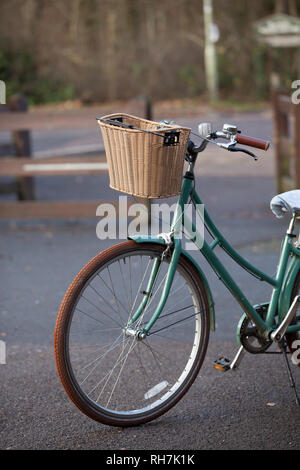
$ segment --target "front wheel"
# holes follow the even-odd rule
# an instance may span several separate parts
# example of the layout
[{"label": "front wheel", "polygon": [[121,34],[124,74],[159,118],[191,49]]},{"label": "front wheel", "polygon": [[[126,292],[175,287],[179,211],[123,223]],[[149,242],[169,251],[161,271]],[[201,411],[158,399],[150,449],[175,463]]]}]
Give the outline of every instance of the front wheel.
[{"label": "front wheel", "polygon": [[[145,295],[151,269],[155,260],[160,259],[165,247],[157,244],[140,244],[130,241],[113,246],[93,258],[79,273],[68,288],[61,305],[56,323],[54,339],[54,349],[57,368],[62,383],[68,395],[80,410],[94,420],[113,426],[126,426],[137,425],[155,419],[174,406],[187,391],[197,376],[205,356],[209,335],[209,306],[202,280],[197,270],[187,258],[181,255],[165,308],[145,339],[129,335],[125,327]],[[151,317],[160,299],[170,260],[166,257],[161,263],[155,284],[144,311],[131,329],[142,329]]]}]

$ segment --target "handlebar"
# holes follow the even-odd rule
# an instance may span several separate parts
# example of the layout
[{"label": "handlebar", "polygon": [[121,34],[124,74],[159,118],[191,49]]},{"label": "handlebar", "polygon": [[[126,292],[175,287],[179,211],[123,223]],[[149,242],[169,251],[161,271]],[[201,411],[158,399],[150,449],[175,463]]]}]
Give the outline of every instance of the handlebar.
[{"label": "handlebar", "polygon": [[[203,140],[202,144],[197,147],[192,142],[187,151],[191,150],[190,154],[195,157],[197,153],[202,152],[210,141],[214,143],[218,146],[232,152],[242,152],[252,156],[256,161],[258,157],[248,150],[236,146],[238,143],[266,151],[270,147],[270,142],[261,139],[255,138],[241,134],[236,125],[228,124],[224,124],[222,131],[212,131],[211,123],[201,123],[198,127],[198,132]],[[229,144],[213,142],[220,138],[229,141]]]},{"label": "handlebar", "polygon": [[271,142],[251,137],[237,133],[234,138],[237,143],[249,146],[263,150],[267,151],[269,147]]}]

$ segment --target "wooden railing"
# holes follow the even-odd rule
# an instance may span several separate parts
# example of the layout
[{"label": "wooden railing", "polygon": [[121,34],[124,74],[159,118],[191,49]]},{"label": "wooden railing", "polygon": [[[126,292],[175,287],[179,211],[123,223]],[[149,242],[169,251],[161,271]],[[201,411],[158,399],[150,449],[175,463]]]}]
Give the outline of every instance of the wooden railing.
[{"label": "wooden railing", "polygon": [[147,99],[141,97],[121,105],[116,110],[111,107],[103,108],[92,107],[73,111],[41,111],[29,112],[26,100],[22,97],[14,97],[10,102],[7,108],[0,108],[0,131],[10,131],[15,155],[11,157],[5,156],[0,158],[0,177],[13,177],[15,182],[0,186],[0,193],[15,192],[17,197],[17,201],[0,201],[0,219],[55,219],[94,218],[97,206],[104,201],[36,201],[34,178],[44,176],[102,174],[108,171],[104,150],[96,156],[84,155],[77,157],[66,157],[32,158],[31,143],[31,131],[35,130],[76,129],[91,128],[96,125],[96,117],[114,112],[125,112],[146,118],[151,119],[151,105]]},{"label": "wooden railing", "polygon": [[274,141],[276,161],[276,176],[277,192],[279,193],[293,189],[300,189],[300,104],[294,104],[289,93],[281,90],[273,90],[272,101],[274,124]]}]

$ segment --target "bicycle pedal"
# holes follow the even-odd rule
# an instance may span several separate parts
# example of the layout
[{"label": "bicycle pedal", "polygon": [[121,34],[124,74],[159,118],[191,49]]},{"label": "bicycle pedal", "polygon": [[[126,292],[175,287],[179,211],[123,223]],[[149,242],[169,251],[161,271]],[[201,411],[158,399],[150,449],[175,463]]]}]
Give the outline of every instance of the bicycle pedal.
[{"label": "bicycle pedal", "polygon": [[224,372],[230,369],[231,361],[228,359],[224,357],[220,357],[220,358],[214,361],[214,368],[218,370],[224,371]]}]

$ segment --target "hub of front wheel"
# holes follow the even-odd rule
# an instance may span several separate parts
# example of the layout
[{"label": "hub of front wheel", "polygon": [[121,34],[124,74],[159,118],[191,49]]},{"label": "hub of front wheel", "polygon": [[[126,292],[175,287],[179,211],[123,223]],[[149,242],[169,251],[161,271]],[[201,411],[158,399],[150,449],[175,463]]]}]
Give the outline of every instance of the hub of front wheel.
[{"label": "hub of front wheel", "polygon": [[144,340],[147,335],[147,333],[142,330],[136,330],[126,327],[128,328],[124,328],[123,331],[125,337],[133,337],[137,339],[138,340]]}]

